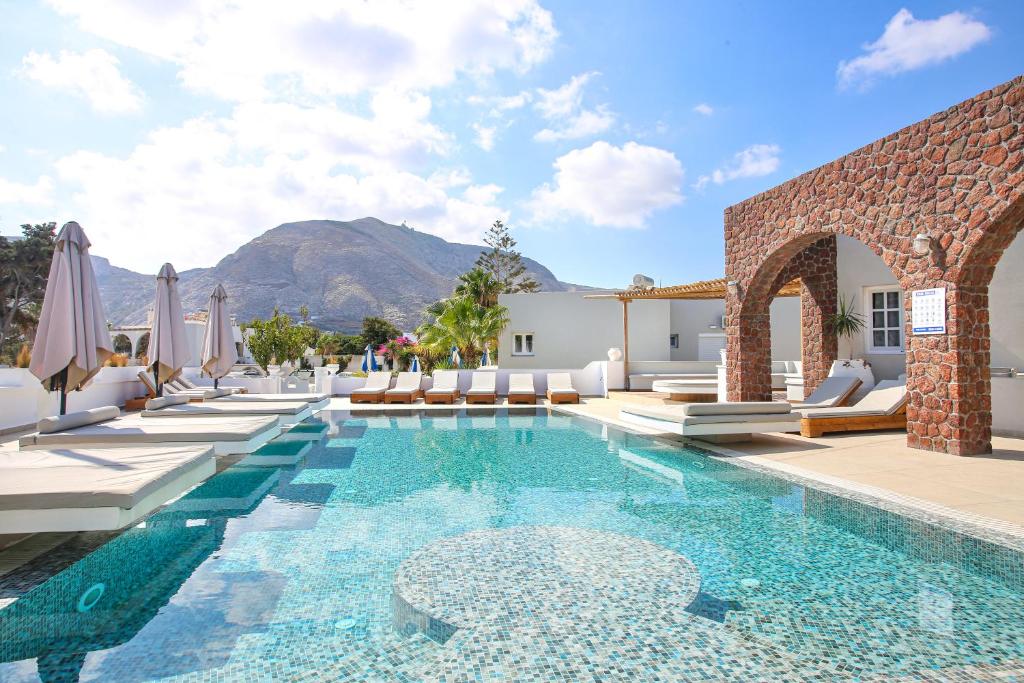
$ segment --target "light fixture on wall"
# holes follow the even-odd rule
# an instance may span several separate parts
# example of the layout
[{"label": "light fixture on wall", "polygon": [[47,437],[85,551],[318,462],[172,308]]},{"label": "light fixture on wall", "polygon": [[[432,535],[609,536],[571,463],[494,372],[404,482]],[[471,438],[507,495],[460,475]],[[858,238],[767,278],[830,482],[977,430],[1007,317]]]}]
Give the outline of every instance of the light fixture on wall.
[{"label": "light fixture on wall", "polygon": [[727,282],[727,289],[729,293],[736,295],[739,293],[739,285],[738,281],[731,280]]},{"label": "light fixture on wall", "polygon": [[918,233],[913,240],[913,249],[916,254],[923,256],[929,254],[932,249],[932,239],[927,233]]}]

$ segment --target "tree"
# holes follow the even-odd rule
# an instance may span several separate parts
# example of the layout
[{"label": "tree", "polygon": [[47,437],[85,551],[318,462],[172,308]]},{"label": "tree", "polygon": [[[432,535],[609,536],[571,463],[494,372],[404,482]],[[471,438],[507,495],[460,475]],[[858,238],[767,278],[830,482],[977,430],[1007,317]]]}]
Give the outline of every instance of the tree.
[{"label": "tree", "polygon": [[503,292],[503,286],[491,273],[478,267],[458,277],[460,284],[455,287],[454,293],[455,297],[467,297],[482,307],[487,308],[497,304],[498,295]]},{"label": "tree", "polygon": [[363,341],[363,346],[369,344],[375,349],[389,340],[401,335],[401,331],[385,319],[377,317],[367,317],[363,319],[361,336]]},{"label": "tree", "polygon": [[28,337],[34,331],[45,290],[55,242],[56,222],[21,226],[23,237],[17,241],[0,237],[0,352],[12,342],[20,345],[25,339],[9,339],[13,327],[21,328],[19,336]]},{"label": "tree", "polygon": [[528,274],[520,253],[514,249],[517,243],[501,220],[495,220],[484,239],[485,244],[492,248],[481,253],[476,262],[476,266],[491,274],[500,285],[503,293],[532,292],[539,290],[540,284]]},{"label": "tree", "polygon": [[469,298],[453,298],[444,301],[444,309],[434,321],[426,323],[417,330],[419,345],[437,352],[446,352],[452,345],[458,348],[461,356],[467,364],[471,364],[479,358],[485,345],[493,346],[509,321],[507,309],[499,304],[486,309]]},{"label": "tree", "polygon": [[319,333],[316,329],[305,325],[294,325],[291,317],[275,308],[273,316],[269,320],[254,319],[243,328],[250,333],[246,336],[246,343],[255,361],[266,371],[268,366],[275,361],[279,363],[298,360],[311,340],[311,334]]}]

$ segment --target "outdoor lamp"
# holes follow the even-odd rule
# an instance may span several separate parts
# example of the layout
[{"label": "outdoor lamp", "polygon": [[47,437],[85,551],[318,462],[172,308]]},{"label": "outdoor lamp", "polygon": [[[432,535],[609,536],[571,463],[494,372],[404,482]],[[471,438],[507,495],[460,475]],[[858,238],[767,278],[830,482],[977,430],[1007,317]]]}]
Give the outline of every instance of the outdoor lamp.
[{"label": "outdoor lamp", "polygon": [[734,294],[738,294],[739,290],[739,285],[738,281],[732,280],[727,282],[727,288],[730,293]]},{"label": "outdoor lamp", "polygon": [[932,240],[930,236],[924,233],[919,233],[914,237],[913,244],[913,250],[918,255],[926,255],[930,253]]}]

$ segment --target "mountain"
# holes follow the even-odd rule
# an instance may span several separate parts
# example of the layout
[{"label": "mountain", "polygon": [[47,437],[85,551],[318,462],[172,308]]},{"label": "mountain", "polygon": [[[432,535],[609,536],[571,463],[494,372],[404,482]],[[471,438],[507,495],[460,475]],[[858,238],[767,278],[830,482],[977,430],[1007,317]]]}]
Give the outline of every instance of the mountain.
[{"label": "mountain", "polygon": [[[229,308],[239,321],[270,316],[275,306],[297,318],[300,305],[307,305],[314,323],[322,329],[353,332],[359,329],[364,316],[382,316],[404,330],[412,330],[420,323],[423,309],[429,304],[450,294],[459,275],[471,269],[484,247],[450,242],[408,227],[388,224],[373,217],[346,222],[319,220],[283,224],[259,236],[213,266],[180,272],[179,288],[186,313],[206,308],[210,293],[219,282],[229,291]],[[155,290],[154,277],[111,265],[107,259],[93,255],[93,263],[108,318],[117,325],[145,323]],[[560,281],[543,265],[523,257],[529,272],[540,284],[543,291],[566,291],[577,287]]]}]

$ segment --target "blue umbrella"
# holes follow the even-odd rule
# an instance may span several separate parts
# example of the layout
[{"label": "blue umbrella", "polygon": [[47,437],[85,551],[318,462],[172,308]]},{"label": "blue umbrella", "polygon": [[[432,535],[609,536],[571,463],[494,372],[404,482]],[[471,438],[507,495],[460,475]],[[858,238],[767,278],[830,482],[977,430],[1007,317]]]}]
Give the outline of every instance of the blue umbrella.
[{"label": "blue umbrella", "polygon": [[372,349],[372,346],[368,344],[365,348],[365,352],[362,367],[362,372],[378,371],[379,367]]},{"label": "blue umbrella", "polygon": [[409,372],[420,372],[420,362],[418,356],[414,356],[410,368]]},{"label": "blue umbrella", "polygon": [[489,354],[489,348],[485,345],[483,351],[483,355],[481,361],[481,367],[485,367],[491,365]]},{"label": "blue umbrella", "polygon": [[450,357],[451,363],[454,367],[459,368],[461,367],[461,358],[457,347],[453,345],[451,349],[451,355]]}]

